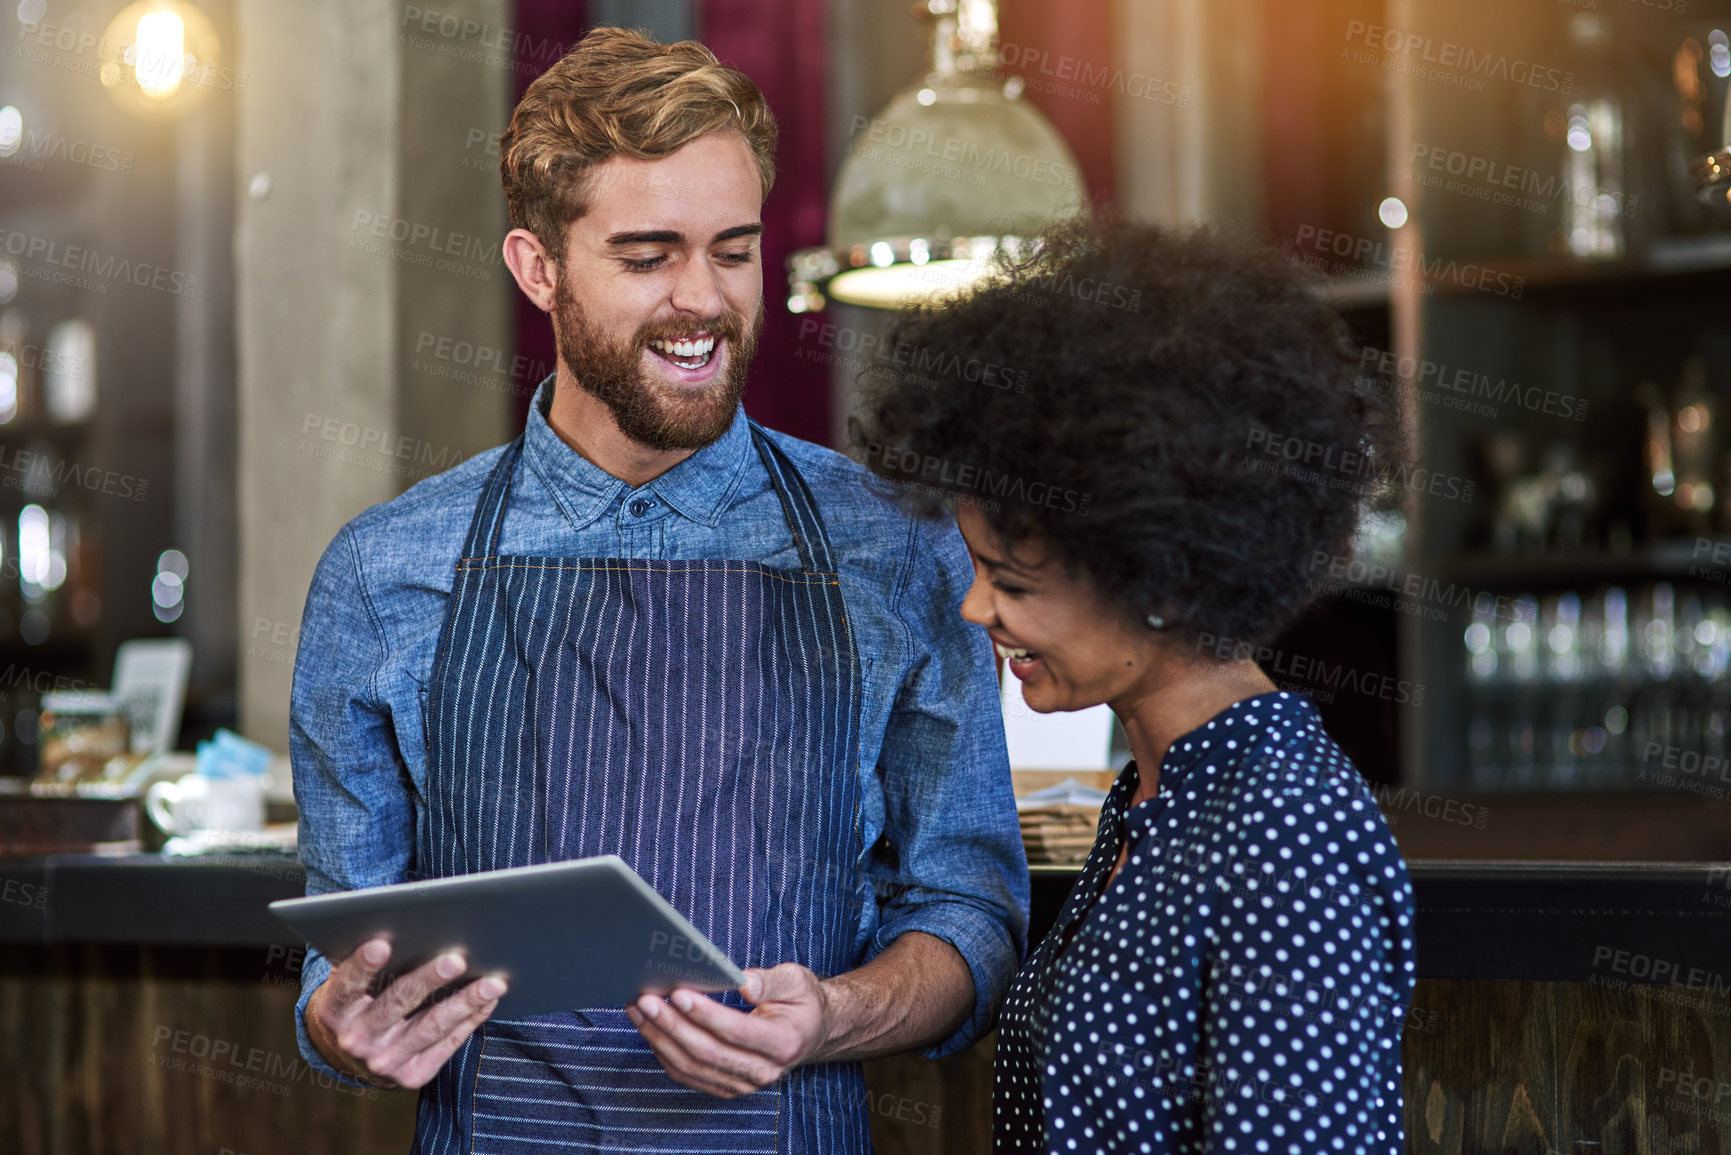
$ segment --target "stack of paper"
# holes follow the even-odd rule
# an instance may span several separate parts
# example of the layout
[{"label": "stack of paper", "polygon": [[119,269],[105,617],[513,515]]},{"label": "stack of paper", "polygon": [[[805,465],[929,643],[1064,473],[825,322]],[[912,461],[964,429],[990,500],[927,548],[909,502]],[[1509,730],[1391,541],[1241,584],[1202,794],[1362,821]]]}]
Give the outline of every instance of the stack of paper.
[{"label": "stack of paper", "polygon": [[1095,841],[1101,808],[1107,792],[1084,786],[1071,777],[1059,784],[1018,798],[1017,807],[1027,858],[1030,863],[1071,863],[1085,860]]},{"label": "stack of paper", "polygon": [[1028,861],[1032,863],[1071,863],[1085,860],[1095,841],[1100,814],[1098,805],[1055,803],[1019,809],[1020,826]]}]

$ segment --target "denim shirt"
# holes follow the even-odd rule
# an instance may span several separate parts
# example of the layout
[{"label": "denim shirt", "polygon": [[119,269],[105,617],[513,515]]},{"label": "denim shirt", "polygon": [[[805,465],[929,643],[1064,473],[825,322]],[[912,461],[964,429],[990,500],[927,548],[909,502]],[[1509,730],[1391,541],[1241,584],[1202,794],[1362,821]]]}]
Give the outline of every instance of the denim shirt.
[{"label": "denim shirt", "polygon": [[[926,1053],[934,1058],[963,1049],[987,1031],[1025,948],[1029,883],[1013,800],[991,646],[983,630],[962,622],[958,607],[972,579],[971,561],[953,523],[908,517],[886,487],[849,458],[771,431],[812,489],[839,561],[842,596],[854,630],[862,671],[860,731],[861,869],[878,898],[863,905],[854,954],[867,962],[907,930],[922,931],[952,944],[971,970],[976,1000],[969,1021]],[[361,514],[339,532],[318,563],[304,611],[291,700],[290,747],[309,895],[405,881],[410,869],[417,811],[427,772],[423,707],[455,567],[480,491],[503,449],[489,450]],[[508,554],[677,560],[727,558],[798,569],[799,553],[741,411],[723,437],[643,486],[632,489],[571,449],[547,424],[551,378],[538,391],[528,419],[522,465],[511,491],[501,547]],[[307,1000],[330,973],[329,960],[309,948],[296,1017],[301,1053],[314,1068],[339,1078],[310,1044],[303,1021]]]}]

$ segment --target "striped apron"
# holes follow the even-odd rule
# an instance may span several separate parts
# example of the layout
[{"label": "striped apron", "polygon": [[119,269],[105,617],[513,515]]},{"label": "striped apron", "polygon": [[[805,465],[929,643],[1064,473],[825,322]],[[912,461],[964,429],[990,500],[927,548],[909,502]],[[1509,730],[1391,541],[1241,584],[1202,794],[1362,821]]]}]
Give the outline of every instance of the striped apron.
[{"label": "striped apron", "polygon": [[[740,966],[766,967],[791,960],[826,978],[855,967],[855,930],[870,884],[855,868],[859,857],[857,750],[859,668],[828,537],[809,488],[788,458],[753,423],[752,436],[798,546],[801,569],[777,569],[742,560],[657,561],[499,555],[498,544],[522,439],[502,454],[476,507],[444,619],[425,708],[429,749],[427,786],[417,819],[415,871],[425,878],[609,854],[618,854]],[[790,1072],[777,1086],[730,1101],[672,1082],[620,1008],[585,1008],[482,1025],[420,1093],[414,1151],[444,1155],[531,1151],[869,1153],[865,1090],[858,1063],[811,1064]],[[731,991],[721,1001],[745,1007]]]}]

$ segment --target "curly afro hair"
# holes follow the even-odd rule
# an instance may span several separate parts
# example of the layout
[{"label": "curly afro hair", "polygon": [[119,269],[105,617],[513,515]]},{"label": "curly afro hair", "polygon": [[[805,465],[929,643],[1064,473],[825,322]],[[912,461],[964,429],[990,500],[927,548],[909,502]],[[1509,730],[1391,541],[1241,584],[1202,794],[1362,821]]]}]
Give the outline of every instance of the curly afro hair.
[{"label": "curly afro hair", "polygon": [[971,503],[1007,545],[1036,542],[1091,579],[1136,622],[1156,611],[1180,638],[1204,635],[1257,645],[1268,642],[1310,602],[1314,557],[1345,553],[1363,510],[1396,499],[1404,449],[1397,405],[1380,389],[1356,389],[1358,356],[1343,319],[1314,293],[1314,276],[1285,254],[1262,245],[1122,223],[1077,220],[1046,233],[1032,257],[1004,263],[999,275],[960,301],[908,311],[897,319],[885,348],[896,351],[863,374],[864,402],[850,432],[874,474],[909,488]]}]

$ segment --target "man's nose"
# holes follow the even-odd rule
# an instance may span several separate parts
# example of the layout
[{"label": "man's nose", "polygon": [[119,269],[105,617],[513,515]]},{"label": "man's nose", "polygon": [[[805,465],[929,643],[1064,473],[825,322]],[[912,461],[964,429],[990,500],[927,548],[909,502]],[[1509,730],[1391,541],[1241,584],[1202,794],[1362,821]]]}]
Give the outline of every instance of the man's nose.
[{"label": "man's nose", "polygon": [[678,311],[708,318],[720,315],[725,310],[725,302],[715,271],[707,259],[684,262],[669,302]]}]

